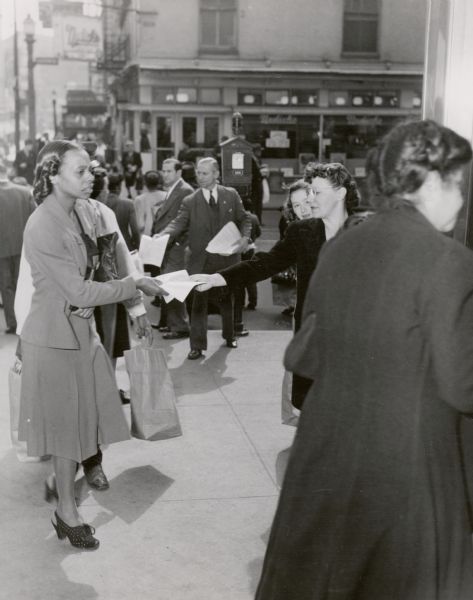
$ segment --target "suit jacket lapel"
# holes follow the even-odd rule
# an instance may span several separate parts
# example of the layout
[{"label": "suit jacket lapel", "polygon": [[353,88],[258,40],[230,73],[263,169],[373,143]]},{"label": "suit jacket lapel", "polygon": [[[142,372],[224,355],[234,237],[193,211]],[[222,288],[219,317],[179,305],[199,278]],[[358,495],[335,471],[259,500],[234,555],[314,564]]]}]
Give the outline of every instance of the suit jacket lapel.
[{"label": "suit jacket lapel", "polygon": [[220,223],[223,224],[226,215],[228,211],[228,207],[226,189],[219,185],[217,187],[218,200],[219,216]]},{"label": "suit jacket lapel", "polygon": [[202,188],[200,188],[197,193],[196,196],[197,211],[199,216],[202,215],[202,223],[205,227],[206,231],[211,235],[211,229],[209,219],[209,211],[210,209],[208,204],[203,193]]},{"label": "suit jacket lapel", "polygon": [[174,198],[175,198],[175,194],[182,186],[182,181],[178,181],[178,182],[161,206],[158,210],[157,216],[160,218],[164,216],[172,206]]}]

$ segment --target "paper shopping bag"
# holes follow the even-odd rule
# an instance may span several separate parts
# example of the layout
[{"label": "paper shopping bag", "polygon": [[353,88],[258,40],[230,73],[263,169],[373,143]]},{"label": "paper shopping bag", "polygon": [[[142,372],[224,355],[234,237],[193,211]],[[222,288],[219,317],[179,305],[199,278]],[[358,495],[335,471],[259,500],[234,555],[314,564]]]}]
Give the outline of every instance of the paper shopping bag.
[{"label": "paper shopping bag", "polygon": [[130,381],[131,431],[132,436],[144,440],[153,441],[166,439],[182,435],[182,432],[176,406],[174,389],[163,351],[158,348],[141,345],[124,352],[126,367]]},{"label": "paper shopping bag", "polygon": [[8,374],[9,392],[10,416],[10,432],[12,445],[20,462],[39,462],[44,459],[40,457],[27,456],[26,442],[18,441],[18,435],[20,408],[21,384],[21,377],[22,361],[15,357],[15,361]]}]

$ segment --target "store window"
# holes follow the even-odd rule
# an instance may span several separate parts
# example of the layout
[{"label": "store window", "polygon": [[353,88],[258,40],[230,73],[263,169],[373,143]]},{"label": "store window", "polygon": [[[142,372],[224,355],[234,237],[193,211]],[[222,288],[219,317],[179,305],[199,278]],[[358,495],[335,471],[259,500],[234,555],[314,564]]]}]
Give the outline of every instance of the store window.
[{"label": "store window", "polygon": [[176,94],[176,101],[181,104],[188,103],[193,103],[193,104],[197,103],[197,88],[178,88]]},{"label": "store window", "polygon": [[221,104],[221,90],[218,88],[201,88],[200,91],[200,102],[203,104]]},{"label": "store window", "polygon": [[263,104],[263,94],[261,90],[250,90],[240,89],[238,92],[238,105],[253,105],[257,106]]},{"label": "store window", "polygon": [[267,90],[265,93],[265,103],[269,105],[288,105],[290,100],[289,95],[289,90]]},{"label": "store window", "polygon": [[200,48],[203,53],[230,53],[236,51],[237,0],[200,0]]},{"label": "store window", "polygon": [[183,132],[182,137],[184,143],[191,148],[195,147],[197,144],[197,118],[195,117],[187,116],[182,118],[182,128]]},{"label": "store window", "polygon": [[319,147],[319,116],[266,115],[244,115],[244,130],[246,138],[249,142],[261,145],[262,150],[261,159],[300,159],[300,154],[312,154],[318,157]]},{"label": "store window", "polygon": [[154,86],[152,89],[152,103],[159,104],[174,103],[175,101],[176,92],[174,88],[158,87]]},{"label": "store window", "polygon": [[347,163],[347,159],[359,159],[364,162],[367,151],[395,125],[403,117],[351,115],[342,115],[338,116],[325,116],[323,131],[323,160]]},{"label": "store window", "polygon": [[313,90],[293,90],[291,93],[291,104],[296,105],[317,106],[318,102],[318,93]]},{"label": "store window", "polygon": [[378,32],[379,10],[379,0],[345,0],[344,7],[343,36],[343,46],[342,50],[344,54],[365,55],[377,55],[378,51]]},{"label": "store window", "polygon": [[217,146],[219,139],[219,117],[204,117],[204,146],[208,148]]}]

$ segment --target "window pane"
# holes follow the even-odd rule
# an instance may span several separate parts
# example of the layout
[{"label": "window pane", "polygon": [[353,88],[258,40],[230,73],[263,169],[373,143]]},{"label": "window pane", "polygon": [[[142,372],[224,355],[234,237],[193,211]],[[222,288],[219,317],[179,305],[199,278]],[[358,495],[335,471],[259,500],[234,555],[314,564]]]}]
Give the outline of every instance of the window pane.
[{"label": "window pane", "polygon": [[345,12],[348,13],[378,14],[378,0],[345,0]]},{"label": "window pane", "polygon": [[210,8],[218,8],[219,4],[219,0],[201,0],[201,9]]},{"label": "window pane", "polygon": [[243,105],[263,105],[263,96],[260,91],[246,90],[239,90],[238,95],[238,104]]},{"label": "window pane", "polygon": [[212,148],[218,144],[219,136],[219,117],[205,117],[204,122],[204,146],[207,147],[212,147]]},{"label": "window pane", "polygon": [[268,90],[265,94],[265,98],[266,104],[270,104],[285,105],[289,104],[289,92],[286,90]]},{"label": "window pane", "polygon": [[219,88],[204,88],[200,90],[200,102],[206,104],[219,104],[221,100],[221,94]]},{"label": "window pane", "polygon": [[172,88],[168,88],[152,87],[152,102],[156,104],[170,103],[174,103],[175,99],[175,90]]},{"label": "window pane", "polygon": [[291,104],[317,106],[318,102],[318,96],[317,91],[309,90],[293,90],[291,93]]},{"label": "window pane", "polygon": [[377,21],[369,20],[362,20],[346,19],[344,25],[344,37],[343,52],[362,52],[377,53]]},{"label": "window pane", "polygon": [[176,101],[179,103],[197,103],[197,92],[196,88],[178,88],[176,95]]},{"label": "window pane", "polygon": [[201,44],[204,46],[217,46],[217,38],[216,34],[217,30],[217,13],[212,11],[201,11]]},{"label": "window pane", "polygon": [[182,121],[183,133],[183,142],[190,147],[196,147],[197,118],[194,117],[183,117]]},{"label": "window pane", "polygon": [[223,12],[220,12],[219,43],[220,46],[231,47],[235,46],[235,29],[234,25],[235,15],[234,11],[227,11]]},{"label": "window pane", "polygon": [[157,117],[156,123],[157,125],[157,147],[163,148],[172,146],[171,133],[172,121],[170,117]]}]

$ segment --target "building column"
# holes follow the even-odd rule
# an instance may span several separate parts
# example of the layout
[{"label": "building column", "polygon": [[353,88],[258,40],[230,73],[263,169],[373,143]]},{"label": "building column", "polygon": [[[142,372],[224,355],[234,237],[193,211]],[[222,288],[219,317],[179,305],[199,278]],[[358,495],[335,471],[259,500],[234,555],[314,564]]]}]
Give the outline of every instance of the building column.
[{"label": "building column", "polygon": [[[471,66],[473,62],[473,4],[472,0],[430,0],[427,20],[426,53],[423,100],[423,118],[431,118],[449,127],[473,143],[473,80],[471,76]],[[473,249],[473,171],[470,169],[464,191],[467,200],[465,210],[459,221],[455,237]]]}]

